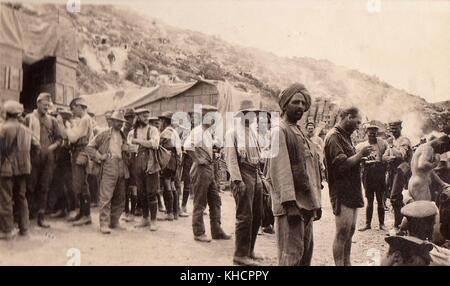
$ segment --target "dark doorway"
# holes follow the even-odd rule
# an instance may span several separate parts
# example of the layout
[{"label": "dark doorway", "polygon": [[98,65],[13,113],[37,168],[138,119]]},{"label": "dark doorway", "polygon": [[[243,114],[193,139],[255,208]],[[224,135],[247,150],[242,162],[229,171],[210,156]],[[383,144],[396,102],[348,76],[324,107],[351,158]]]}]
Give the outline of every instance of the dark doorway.
[{"label": "dark doorway", "polygon": [[32,112],[36,107],[36,101],[37,97],[40,92],[44,91],[44,86],[54,80],[53,69],[54,62],[54,58],[50,57],[51,58],[45,58],[41,60],[31,64],[23,63],[22,67],[23,71],[23,86],[22,91],[20,94],[20,101],[23,105],[26,113]]}]

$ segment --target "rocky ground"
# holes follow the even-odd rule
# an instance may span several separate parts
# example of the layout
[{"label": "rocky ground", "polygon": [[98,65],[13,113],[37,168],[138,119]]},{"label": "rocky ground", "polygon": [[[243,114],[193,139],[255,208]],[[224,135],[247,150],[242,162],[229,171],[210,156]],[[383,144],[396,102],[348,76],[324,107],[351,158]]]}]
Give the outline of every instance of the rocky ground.
[{"label": "rocky ground", "polygon": [[[126,230],[116,231],[109,235],[101,235],[98,229],[98,209],[94,209],[92,215],[94,221],[92,225],[79,228],[75,228],[63,220],[52,220],[50,229],[40,229],[33,225],[28,238],[18,237],[11,241],[0,241],[0,265],[58,265],[62,266],[74,261],[71,256],[79,250],[81,265],[177,265],[181,266],[202,265],[232,265],[232,257],[234,245],[234,239],[227,241],[213,241],[209,243],[201,243],[193,240],[190,218],[181,218],[173,222],[160,222],[158,231],[154,232],[134,228],[132,223],[122,223]],[[314,232],[315,245],[313,259],[313,265],[334,265],[332,254],[332,243],[334,235],[334,218],[332,214],[328,197],[328,192],[325,188],[323,195],[324,210],[322,219],[314,224]],[[387,248],[384,240],[385,232],[377,230],[378,224],[375,219],[373,223],[374,230],[356,233],[353,240],[352,259],[354,265],[368,265],[371,257],[376,257],[378,251],[383,254]],[[274,235],[264,234],[257,237],[256,252],[265,257],[265,265],[276,265],[276,244]],[[223,208],[222,212],[223,228],[234,236],[234,214],[235,208],[233,198],[229,192],[223,192],[222,197]],[[364,210],[360,210],[358,221],[358,226],[364,225]],[[392,226],[392,214],[387,214],[387,225]],[[208,226],[208,217],[205,215],[205,221]],[[192,210],[192,199],[188,207]],[[374,217],[376,219],[376,207]]]}]

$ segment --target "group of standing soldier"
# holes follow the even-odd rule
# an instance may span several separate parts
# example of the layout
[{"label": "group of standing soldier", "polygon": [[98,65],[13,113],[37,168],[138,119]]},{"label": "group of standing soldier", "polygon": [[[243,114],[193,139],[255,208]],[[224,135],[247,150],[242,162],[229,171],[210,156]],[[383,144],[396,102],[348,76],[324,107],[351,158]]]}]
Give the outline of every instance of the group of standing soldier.
[{"label": "group of standing soldier", "polygon": [[[194,240],[207,243],[214,239],[231,239],[221,227],[221,198],[214,168],[215,150],[223,145],[212,132],[212,120],[197,120],[193,112],[189,127],[173,126],[172,113],[166,112],[158,117],[151,117],[148,109],[115,110],[107,115],[108,128],[98,132],[84,98],[75,98],[70,104],[70,111],[60,110],[56,117],[50,116],[51,94],[41,93],[37,99],[37,109],[23,118],[23,105],[14,101],[5,102],[6,119],[1,128],[0,227],[1,238],[9,239],[14,236],[14,222],[18,223],[20,235],[27,235],[30,218],[37,217],[37,226],[45,228],[50,227],[44,217],[50,207],[53,217],[65,217],[76,226],[91,224],[91,203],[98,200],[100,233],[108,234],[115,229],[121,229],[120,217],[127,223],[134,222],[139,213],[143,218],[134,227],[157,231],[157,220],[171,221],[188,216],[186,207],[189,195],[193,193],[192,225]],[[236,208],[234,264],[243,265],[259,265],[263,258],[255,252],[255,244],[262,222],[271,221],[262,227],[275,227],[279,265],[310,265],[313,257],[313,223],[322,217],[321,194],[324,180],[328,182],[331,203],[336,225],[336,233],[333,245],[333,255],[336,265],[351,265],[350,258],[352,239],[356,227],[357,209],[364,206],[362,184],[367,198],[366,222],[361,231],[371,229],[374,201],[376,197],[378,208],[379,229],[385,230],[385,201],[389,197],[394,213],[395,233],[400,232],[403,202],[402,192],[407,186],[411,171],[410,163],[413,153],[409,139],[401,135],[401,122],[389,122],[390,135],[383,139],[377,137],[378,126],[366,126],[368,140],[354,147],[351,136],[361,125],[361,114],[357,107],[352,107],[342,110],[339,122],[327,134],[324,141],[314,133],[315,125],[307,122],[305,135],[299,122],[311,105],[310,93],[303,84],[293,83],[279,95],[280,119],[274,122],[269,112],[256,108],[250,100],[242,101],[240,110],[235,116],[240,122],[227,131],[224,152]],[[211,239],[206,234],[203,217],[207,205],[209,209]],[[218,111],[214,106],[203,105],[201,118]],[[433,143],[431,147],[441,153],[446,150]]]}]

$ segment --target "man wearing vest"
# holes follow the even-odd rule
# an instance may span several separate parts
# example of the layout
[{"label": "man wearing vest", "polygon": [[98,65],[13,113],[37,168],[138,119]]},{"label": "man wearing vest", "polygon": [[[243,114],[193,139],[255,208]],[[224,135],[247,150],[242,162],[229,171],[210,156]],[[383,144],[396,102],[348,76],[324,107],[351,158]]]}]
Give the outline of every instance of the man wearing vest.
[{"label": "man wearing vest", "polygon": [[79,201],[80,207],[79,213],[74,217],[69,218],[69,221],[73,222],[73,226],[80,226],[92,223],[90,212],[90,205],[91,201],[87,178],[87,170],[89,158],[87,153],[86,148],[93,136],[93,129],[91,117],[87,113],[87,104],[85,99],[79,97],[73,99],[70,104],[70,107],[74,117],[79,118],[79,121],[72,126],[70,122],[66,122],[66,130],[67,137],[72,147],[72,172],[73,190]]},{"label": "man wearing vest", "polygon": [[383,156],[383,159],[387,161],[388,165],[388,179],[387,186],[390,199],[394,212],[394,228],[397,232],[403,217],[401,213],[401,209],[404,205],[402,192],[407,186],[408,181],[411,175],[411,171],[410,164],[412,156],[412,149],[410,141],[407,137],[401,135],[402,125],[402,121],[394,121],[389,123],[389,127],[390,135],[387,139],[388,147]]},{"label": "man wearing vest", "polygon": [[126,121],[121,111],[117,110],[110,116],[111,128],[100,133],[90,142],[87,148],[89,155],[97,161],[101,161],[102,169],[100,181],[100,212],[99,216],[101,233],[108,234],[112,231],[110,230],[119,228],[119,219],[124,209],[125,203],[125,179],[129,178],[129,172],[125,160],[128,149],[126,138],[121,130],[122,126]]},{"label": "man wearing vest", "polygon": [[209,130],[212,125],[208,119],[204,119],[206,115],[211,116],[211,112],[217,112],[217,108],[213,106],[203,105],[202,110],[203,122],[192,130],[185,142],[184,147],[193,160],[193,164],[190,172],[192,180],[192,186],[194,197],[194,202],[192,220],[194,239],[201,242],[211,242],[211,239],[206,236],[203,218],[203,213],[207,205],[209,206],[210,218],[211,235],[213,239],[230,239],[231,237],[224,232],[221,226],[221,200],[218,189],[218,186],[214,176],[213,157],[213,138]]},{"label": "man wearing vest", "polygon": [[51,106],[51,95],[48,93],[40,93],[37,99],[37,109],[27,116],[24,123],[30,128],[34,135],[40,142],[41,147],[40,151],[32,155],[32,169],[28,184],[28,201],[30,204],[31,217],[34,217],[34,213],[37,208],[37,223],[39,227],[47,228],[50,227],[44,220],[45,211],[47,207],[47,202],[49,190],[53,175],[55,164],[55,156],[54,151],[61,145],[61,133],[56,119],[48,114],[49,107]]},{"label": "man wearing vest", "polygon": [[14,237],[14,229],[13,206],[18,215],[19,235],[27,235],[29,224],[29,213],[26,195],[26,178],[31,172],[31,165],[30,156],[31,146],[39,148],[40,144],[33,136],[30,130],[19,122],[19,118],[23,112],[23,105],[13,100],[9,100],[4,103],[4,110],[6,114],[6,121],[0,125],[0,227],[0,239],[10,239]]},{"label": "man wearing vest", "polygon": [[161,172],[163,192],[164,203],[166,207],[166,216],[161,219],[171,221],[178,218],[180,212],[179,207],[179,194],[175,184],[177,179],[176,176],[181,167],[181,140],[177,132],[173,127],[171,123],[172,117],[172,112],[165,112],[159,117],[161,125],[160,145],[171,152],[171,158],[168,165]]},{"label": "man wearing vest", "polygon": [[258,266],[257,260],[263,259],[255,254],[254,249],[258,231],[261,224],[262,216],[262,192],[261,171],[259,167],[261,157],[260,150],[255,130],[253,130],[251,124],[255,122],[256,116],[258,116],[259,110],[253,107],[253,102],[249,100],[244,100],[237,115],[241,119],[236,127],[227,132],[226,137],[225,157],[227,166],[232,184],[232,190],[236,205],[235,249],[233,262],[239,265]]},{"label": "man wearing vest", "polygon": [[269,161],[269,176],[272,182],[273,188],[272,200],[275,219],[275,229],[278,245],[278,261],[280,266],[310,266],[313,250],[313,221],[321,218],[321,184],[319,161],[319,156],[312,144],[303,133],[297,123],[311,106],[311,96],[303,84],[295,83],[280,93],[279,104],[282,111],[279,126],[274,126],[272,130],[272,148],[278,146],[278,152]]},{"label": "man wearing vest", "polygon": [[362,147],[370,145],[373,146],[373,151],[362,164],[363,168],[362,175],[362,182],[364,187],[367,200],[366,217],[366,225],[358,230],[361,231],[365,231],[371,229],[371,224],[373,212],[374,197],[377,201],[377,211],[379,222],[379,230],[387,230],[384,224],[385,216],[383,197],[386,191],[385,177],[386,171],[385,163],[382,158],[383,155],[387,148],[387,143],[382,139],[377,137],[378,126],[374,125],[370,125],[366,128],[368,136],[368,141],[361,143],[356,146],[356,150],[359,151]]},{"label": "man wearing vest", "polygon": [[129,134],[128,138],[130,144],[137,145],[137,151],[135,158],[131,158],[131,171],[135,185],[136,183],[139,200],[141,204],[143,216],[142,221],[135,227],[150,227],[151,232],[157,230],[156,224],[157,210],[158,203],[157,198],[159,175],[160,168],[157,162],[156,152],[159,148],[160,134],[156,127],[149,125],[148,120],[151,111],[145,109],[137,109],[135,112],[137,116],[134,129]]}]

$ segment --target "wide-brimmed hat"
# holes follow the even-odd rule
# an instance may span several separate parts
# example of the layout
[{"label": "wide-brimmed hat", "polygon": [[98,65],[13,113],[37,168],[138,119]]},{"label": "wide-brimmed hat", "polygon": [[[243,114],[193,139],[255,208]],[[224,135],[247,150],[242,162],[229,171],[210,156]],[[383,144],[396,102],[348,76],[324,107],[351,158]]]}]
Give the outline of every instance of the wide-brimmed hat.
[{"label": "wide-brimmed hat", "polygon": [[126,123],[129,122],[125,120],[123,113],[121,110],[115,110],[111,115],[109,119],[112,120],[116,120],[121,121]]},{"label": "wide-brimmed hat", "polygon": [[262,111],[258,108],[256,108],[253,102],[254,101],[248,100],[243,100],[240,104],[240,109],[237,111],[240,112],[244,113],[249,112],[259,112]]},{"label": "wide-brimmed hat", "polygon": [[133,109],[135,108],[129,108],[125,109],[124,117],[134,117],[136,114],[135,110]]}]

